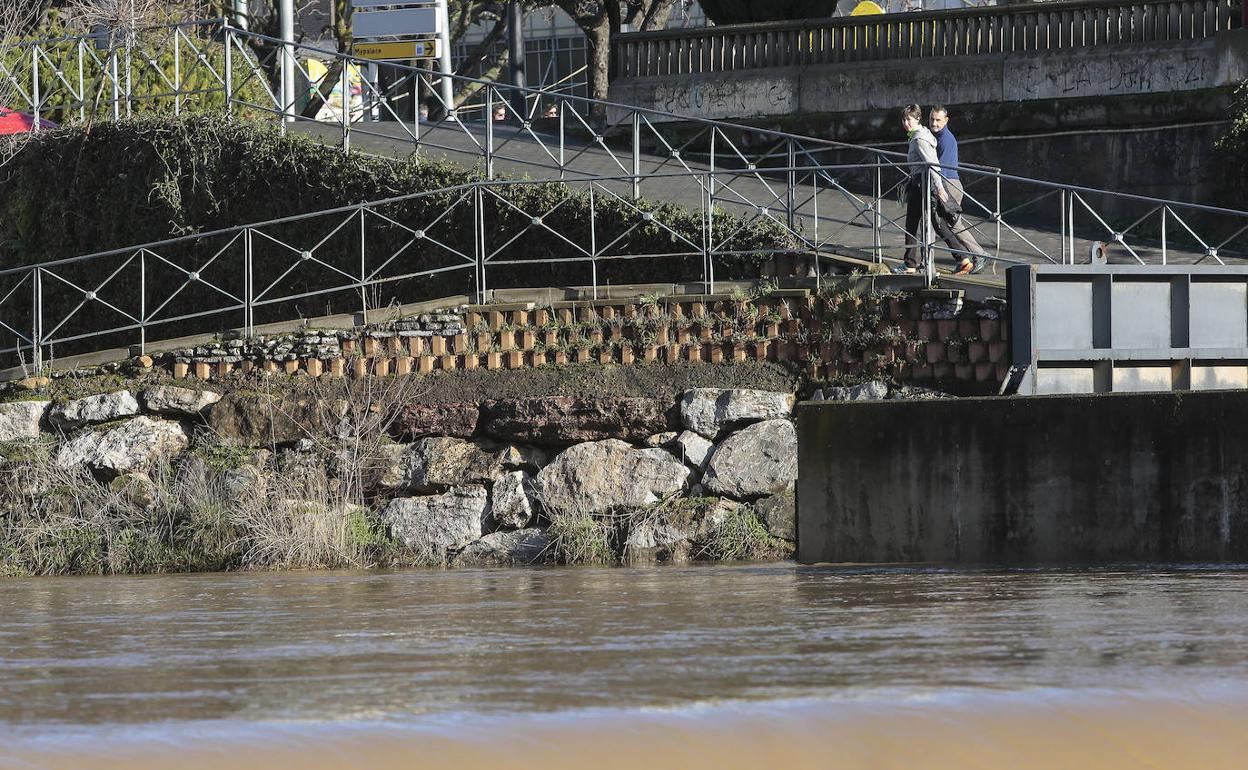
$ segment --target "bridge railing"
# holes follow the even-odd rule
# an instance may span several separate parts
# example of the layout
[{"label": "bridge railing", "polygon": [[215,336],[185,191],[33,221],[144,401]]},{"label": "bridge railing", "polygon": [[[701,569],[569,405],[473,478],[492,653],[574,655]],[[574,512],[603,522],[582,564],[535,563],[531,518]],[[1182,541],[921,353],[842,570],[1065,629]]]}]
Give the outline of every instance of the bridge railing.
[{"label": "bridge railing", "polygon": [[841,63],[1059,50],[1121,44],[1200,39],[1240,25],[1231,0],[1082,0],[951,10],[777,22],[622,34],[613,40],[614,77],[623,78],[695,74]]}]

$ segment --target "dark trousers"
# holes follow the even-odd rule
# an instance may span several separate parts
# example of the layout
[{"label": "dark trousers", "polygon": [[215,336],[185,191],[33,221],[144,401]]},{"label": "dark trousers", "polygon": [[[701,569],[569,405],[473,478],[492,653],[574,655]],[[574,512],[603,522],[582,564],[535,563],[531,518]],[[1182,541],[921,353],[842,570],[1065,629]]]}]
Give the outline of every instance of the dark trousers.
[{"label": "dark trousers", "polygon": [[[923,213],[923,188],[921,184],[911,182],[907,189],[907,204],[905,230],[906,236],[905,266],[918,269],[922,264],[922,253],[919,228]],[[934,200],[930,207],[931,225],[938,236],[953,249],[962,249],[963,247],[951,229],[936,212],[936,206]],[[964,257],[955,253],[955,260],[960,263]]]}]

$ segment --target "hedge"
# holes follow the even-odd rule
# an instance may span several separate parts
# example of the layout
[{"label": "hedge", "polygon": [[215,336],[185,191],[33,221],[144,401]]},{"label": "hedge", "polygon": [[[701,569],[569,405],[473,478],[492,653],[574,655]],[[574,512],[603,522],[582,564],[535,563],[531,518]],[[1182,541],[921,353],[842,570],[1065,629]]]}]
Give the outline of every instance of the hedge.
[{"label": "hedge", "polygon": [[[215,115],[199,115],[180,118],[139,118],[38,134],[0,173],[0,265],[8,267],[91,253],[347,205],[464,185],[480,178],[472,170],[423,160],[391,160],[346,153],[297,134],[284,136],[274,128]],[[636,203],[599,197],[592,210],[598,247],[616,241],[611,253],[666,255],[658,259],[599,262],[599,283],[693,281],[701,276],[702,257],[693,246],[702,243],[703,215],[671,204],[644,200]],[[576,258],[590,242],[591,206],[585,189],[551,182],[491,187],[498,195],[484,194],[487,248],[492,252],[518,233],[493,259]],[[331,235],[342,216],[307,220],[265,229],[265,233],[296,247],[295,251],[253,237],[253,266],[257,291],[277,281],[270,296],[317,289],[333,274],[311,261],[282,278],[300,249],[316,249],[317,258],[355,274],[359,263],[358,226],[348,226]],[[408,230],[369,217],[369,271],[410,242],[411,230],[424,229],[429,238],[469,256],[474,254],[473,208],[456,203],[458,192],[403,199],[386,205],[382,212]],[[769,252],[797,245],[779,224],[767,219],[745,220],[717,211],[713,220],[717,249],[735,253],[716,260],[717,278],[754,278]],[[371,294],[371,306],[413,301],[475,290],[473,271],[469,268],[423,279],[396,281]],[[587,263],[568,262],[554,265],[491,268],[489,287],[588,284],[591,270]],[[342,292],[260,310],[255,321],[288,320],[293,314],[320,315],[359,308],[359,292]],[[422,241],[407,246],[384,276],[462,264],[444,248]],[[227,242],[218,237],[161,248],[161,255],[192,270]],[[232,250],[203,277],[242,297],[242,279]],[[107,286],[110,303],[130,302],[125,311],[138,315],[138,275],[125,272]],[[149,306],[186,281],[184,272],[149,270],[146,289]],[[118,323],[106,308],[86,308],[60,333]],[[214,306],[222,297],[203,286],[189,286],[179,296],[179,305],[194,309]],[[119,256],[81,267],[77,285],[84,287],[121,265]],[[156,337],[206,330],[198,323],[173,325]],[[77,301],[72,291],[60,286],[65,302]],[[239,326],[238,318],[223,318],[218,326]],[[55,286],[45,282],[45,307]],[[544,226],[530,226],[532,216],[542,216]]]}]

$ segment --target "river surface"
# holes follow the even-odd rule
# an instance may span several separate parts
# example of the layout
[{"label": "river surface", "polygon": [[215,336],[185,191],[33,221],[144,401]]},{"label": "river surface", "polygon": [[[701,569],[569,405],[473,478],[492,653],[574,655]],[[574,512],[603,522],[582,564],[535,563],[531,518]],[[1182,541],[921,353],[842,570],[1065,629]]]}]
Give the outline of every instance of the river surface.
[{"label": "river surface", "polygon": [[1075,767],[1241,768],[1248,766],[1248,571],[1231,567],[1010,571],[808,568],[782,565],[638,569],[557,568],[504,570],[225,574],[0,581],[0,768],[493,768],[988,768]]}]

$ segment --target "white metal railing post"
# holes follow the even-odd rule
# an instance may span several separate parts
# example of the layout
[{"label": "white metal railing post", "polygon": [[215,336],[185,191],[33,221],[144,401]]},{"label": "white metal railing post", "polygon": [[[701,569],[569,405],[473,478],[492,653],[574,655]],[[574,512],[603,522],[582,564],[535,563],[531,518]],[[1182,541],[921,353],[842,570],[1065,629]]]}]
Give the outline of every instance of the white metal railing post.
[{"label": "white metal railing post", "polygon": [[569,103],[565,100],[560,105],[558,112],[559,163],[559,178],[562,182],[566,177],[565,139],[566,135],[565,120],[565,113]]},{"label": "white metal railing post", "polygon": [[485,223],[484,198],[482,183],[478,181],[473,185],[476,191],[477,205],[475,228],[480,241],[481,291],[480,301],[483,303],[487,300],[488,284],[487,270],[488,256]]},{"label": "white metal railing post", "polygon": [[32,335],[31,339],[33,360],[36,374],[41,375],[43,371],[42,338],[43,321],[42,316],[42,268],[35,268],[32,272]]},{"label": "white metal railing post", "polygon": [[882,188],[882,178],[883,156],[877,153],[874,157],[875,164],[874,175],[874,184],[872,214],[872,235],[873,255],[875,263],[882,263],[882,234],[881,230],[882,200],[883,193]]},{"label": "white metal railing post", "polygon": [[708,175],[708,182],[703,186],[705,191],[702,197],[703,201],[703,240],[702,244],[703,262],[703,279],[704,289],[707,294],[713,294],[713,240],[714,236],[713,223],[714,209],[711,188],[711,180],[714,175]]},{"label": "white metal railing post", "polygon": [[146,249],[140,249],[139,253],[140,263],[140,294],[139,298],[140,314],[140,355],[146,355],[146,328],[147,324],[146,303]]},{"label": "white metal railing post", "polygon": [[480,189],[475,181],[471,189],[472,199],[472,228],[474,259],[474,282],[476,286],[477,304],[484,304],[485,300],[484,287],[484,273],[481,235],[479,226],[481,205],[480,200]]},{"label": "white metal railing post", "polygon": [[1075,213],[1075,195],[1072,190],[1072,194],[1068,196],[1067,205],[1068,208],[1066,217],[1068,230],[1068,252],[1070,256],[1070,264],[1075,264],[1075,221],[1074,217]]},{"label": "white metal railing post", "polygon": [[32,111],[34,118],[34,128],[37,132],[41,124],[41,100],[39,76],[40,76],[38,51],[40,46],[34,44],[31,48],[32,72]]},{"label": "white metal railing post", "polygon": [[223,29],[223,40],[225,45],[224,60],[224,74],[223,78],[225,91],[225,107],[227,114],[232,115],[233,109],[233,73],[232,52],[234,45],[232,28],[227,17],[223,17],[222,21]]},{"label": "white metal railing post", "polygon": [[349,84],[349,75],[350,61],[343,58],[340,76],[340,83],[342,126],[342,147],[344,152],[350,152],[350,118],[351,100]]},{"label": "white metal railing post", "polygon": [[811,172],[812,188],[812,197],[814,216],[814,225],[816,238],[813,244],[813,250],[815,269],[816,294],[821,293],[821,282],[822,272],[820,259],[821,253],[817,237],[818,219],[817,186],[818,176],[817,172]]},{"label": "white metal railing post", "polygon": [[367,276],[366,272],[365,209],[363,203],[358,207],[360,243],[359,245],[360,287],[362,311],[362,325],[368,325],[368,307],[366,284]]},{"label": "white metal railing post", "polygon": [[999,260],[1001,256],[1002,212],[1001,181],[1001,175],[999,170],[994,173],[995,183],[995,206],[993,217],[995,228],[995,257]]},{"label": "white metal railing post", "polygon": [[244,325],[245,335],[249,338],[254,337],[254,286],[252,228],[246,228],[243,232],[244,264]]},{"label": "white metal railing post", "polygon": [[640,188],[641,181],[640,170],[640,146],[641,118],[639,110],[633,109],[632,114],[632,197],[635,202],[641,197]]},{"label": "white metal railing post", "polygon": [[86,43],[85,38],[79,38],[77,48],[78,99],[79,105],[79,117],[80,121],[85,121],[86,117],[86,102],[85,79],[84,64]]},{"label": "white metal railing post", "polygon": [[485,162],[486,178],[492,180],[494,176],[493,144],[494,140],[494,92],[492,87],[487,86],[485,90],[485,116],[486,141],[483,149]]},{"label": "white metal railing post", "polygon": [[796,231],[796,214],[795,210],[796,200],[795,188],[797,183],[796,173],[794,169],[796,165],[796,154],[793,138],[788,138],[787,143],[787,163],[788,169],[786,177],[786,224],[791,233]]},{"label": "white metal railing post", "polygon": [[182,91],[181,68],[181,30],[175,27],[173,35],[174,39],[174,112],[175,116],[180,115],[181,109]]},{"label": "white metal railing post", "polygon": [[128,33],[127,36],[125,50],[126,61],[125,68],[125,90],[126,116],[131,118],[133,110],[133,100],[134,94],[133,90],[132,65],[133,55],[131,35],[135,33]]},{"label": "white metal railing post", "polygon": [[922,220],[918,228],[920,235],[920,253],[922,257],[927,285],[930,289],[935,283],[936,271],[934,261],[934,235],[932,221],[932,213],[931,196],[933,191],[932,184],[932,167],[928,165],[923,165],[923,181]]},{"label": "white metal railing post", "polygon": [[112,104],[113,120],[120,120],[120,104],[121,98],[119,72],[117,57],[117,47],[114,45],[110,45],[110,57],[108,66],[111,72],[112,86]]},{"label": "white metal railing post", "polygon": [[597,258],[598,254],[596,232],[596,197],[594,193],[594,186],[591,181],[589,188],[590,220],[590,249],[591,271],[592,295],[594,300],[598,300],[597,265]]},{"label": "white metal railing post", "polygon": [[1163,266],[1167,264],[1167,252],[1168,248],[1167,239],[1167,230],[1168,206],[1163,205],[1161,208],[1161,261]]},{"label": "white metal railing post", "polygon": [[[1066,235],[1067,231],[1067,192],[1064,188],[1059,191],[1059,237],[1061,253],[1061,263],[1068,264],[1068,257],[1066,249],[1067,239]],[[1069,263],[1073,263],[1073,253],[1069,255]]]},{"label": "white metal railing post", "polygon": [[813,222],[813,242],[817,255],[821,250],[821,243],[819,237],[819,227],[820,223],[819,206],[819,191],[818,184],[819,176],[818,172],[812,172],[812,200]]}]

